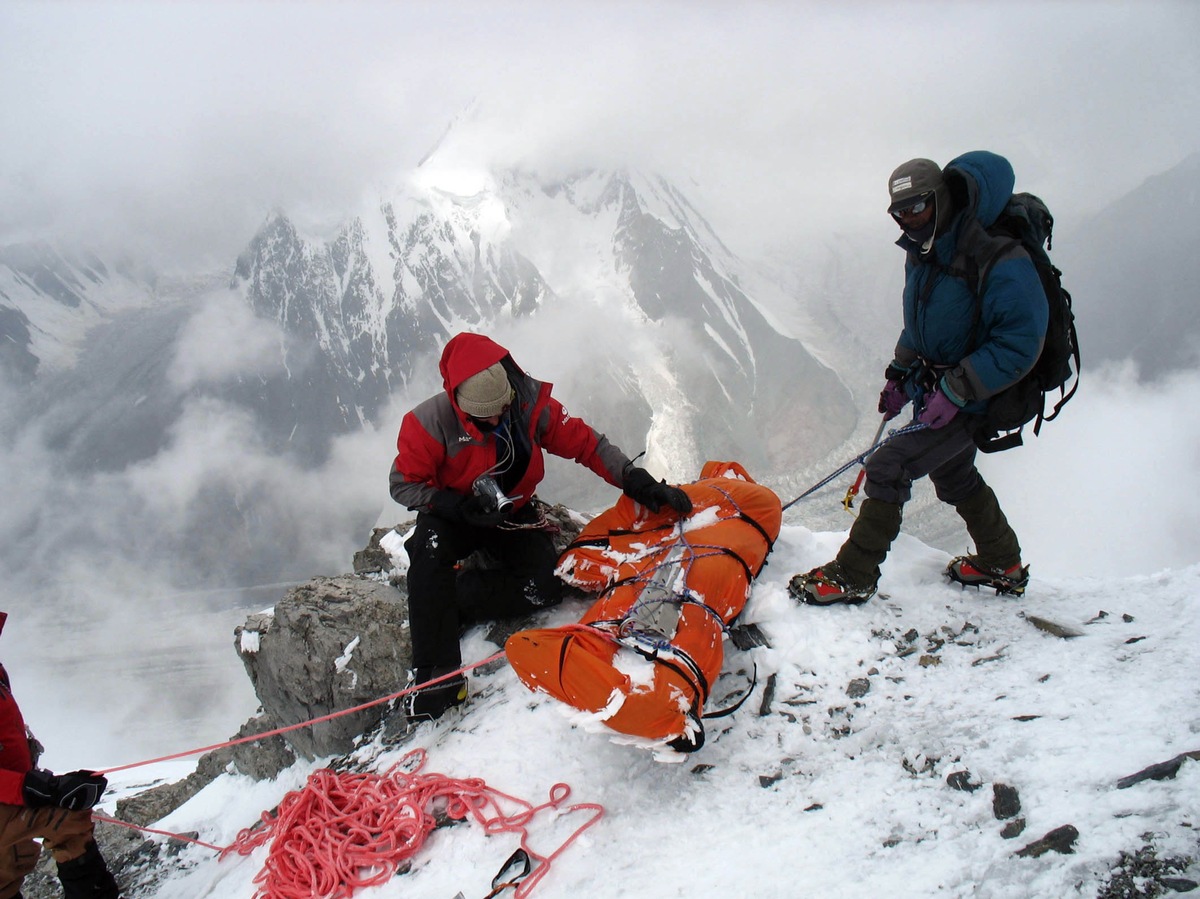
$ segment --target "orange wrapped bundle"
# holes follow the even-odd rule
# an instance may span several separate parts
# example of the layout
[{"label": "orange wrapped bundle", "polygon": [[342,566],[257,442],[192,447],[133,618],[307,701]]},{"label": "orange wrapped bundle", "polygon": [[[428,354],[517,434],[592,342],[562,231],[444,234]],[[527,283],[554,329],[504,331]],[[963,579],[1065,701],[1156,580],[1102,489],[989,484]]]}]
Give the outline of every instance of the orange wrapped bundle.
[{"label": "orange wrapped bundle", "polygon": [[749,599],[751,583],[762,567],[781,527],[781,501],[773,491],[754,482],[737,462],[707,462],[698,481],[681,486],[693,502],[693,511],[682,519],[668,507],[655,514],[624,496],[610,509],[593,519],[560,558],[558,572],[568,583],[601,595],[578,624],[516,632],[506,642],[507,660],[524,683],[594,717],[616,732],[665,744],[678,751],[691,752],[703,745],[702,709],[723,662],[723,635]]}]

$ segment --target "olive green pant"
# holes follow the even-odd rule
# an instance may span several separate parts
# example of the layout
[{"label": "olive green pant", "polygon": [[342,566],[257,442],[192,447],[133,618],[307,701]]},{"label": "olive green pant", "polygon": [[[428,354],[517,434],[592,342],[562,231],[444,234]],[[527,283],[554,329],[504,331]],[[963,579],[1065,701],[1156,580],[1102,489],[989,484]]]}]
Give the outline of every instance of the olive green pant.
[{"label": "olive green pant", "polygon": [[[862,502],[859,515],[838,554],[836,561],[847,579],[855,586],[870,586],[878,583],[881,565],[900,530],[902,518],[902,508],[899,504],[868,498]],[[979,488],[954,507],[962,518],[975,545],[977,558],[987,567],[1003,570],[1020,563],[1021,552],[1017,537],[1007,520],[992,489],[980,477]]]}]

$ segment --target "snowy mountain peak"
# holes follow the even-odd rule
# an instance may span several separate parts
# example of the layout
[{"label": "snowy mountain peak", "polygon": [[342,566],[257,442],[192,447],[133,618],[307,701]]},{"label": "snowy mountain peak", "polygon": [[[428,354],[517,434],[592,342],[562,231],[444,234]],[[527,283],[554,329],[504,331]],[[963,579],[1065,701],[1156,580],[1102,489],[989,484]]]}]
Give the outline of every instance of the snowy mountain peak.
[{"label": "snowy mountain peak", "polygon": [[[701,460],[700,443],[721,447],[718,454],[777,470],[814,457],[844,438],[853,425],[853,412],[826,399],[846,396],[838,377],[815,361],[800,344],[775,330],[736,282],[735,261],[696,210],[665,178],[628,171],[582,171],[558,182],[515,169],[494,173],[449,164],[436,156],[415,172],[404,190],[348,222],[334,242],[306,241],[284,215],[271,218],[239,261],[238,276],[255,310],[282,323],[295,338],[316,344],[354,380],[373,365],[394,388],[410,381],[419,369],[433,369],[432,355],[458,330],[539,329],[544,318],[559,321],[558,342],[592,347],[606,396],[593,407],[633,426],[638,442],[656,448],[662,468],[692,470]],[[777,444],[769,459],[755,436],[769,418],[774,429],[782,422],[806,420],[806,441]],[[648,325],[636,346],[621,343],[617,335],[633,323]],[[357,404],[367,410],[379,409],[379,397]],[[802,396],[790,389],[798,381],[810,385]],[[611,340],[596,332],[596,326],[614,332]]]},{"label": "snowy mountain peak", "polygon": [[0,365],[7,374],[24,383],[32,379],[43,364],[58,371],[74,363],[81,341],[89,329],[112,315],[149,305],[157,296],[154,274],[127,262],[107,263],[89,251],[68,249],[41,241],[0,247]]}]

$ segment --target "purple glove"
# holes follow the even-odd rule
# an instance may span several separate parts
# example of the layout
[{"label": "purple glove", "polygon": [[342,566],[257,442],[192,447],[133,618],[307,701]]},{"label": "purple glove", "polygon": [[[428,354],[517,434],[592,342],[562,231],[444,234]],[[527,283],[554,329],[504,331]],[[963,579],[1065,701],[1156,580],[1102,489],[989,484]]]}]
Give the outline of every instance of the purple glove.
[{"label": "purple glove", "polygon": [[937,429],[945,426],[952,420],[959,411],[959,408],[940,388],[927,397],[922,410],[916,419],[933,429]]},{"label": "purple glove", "polygon": [[887,420],[896,417],[908,402],[909,398],[897,380],[889,378],[880,394],[878,408],[879,412],[885,414]]}]

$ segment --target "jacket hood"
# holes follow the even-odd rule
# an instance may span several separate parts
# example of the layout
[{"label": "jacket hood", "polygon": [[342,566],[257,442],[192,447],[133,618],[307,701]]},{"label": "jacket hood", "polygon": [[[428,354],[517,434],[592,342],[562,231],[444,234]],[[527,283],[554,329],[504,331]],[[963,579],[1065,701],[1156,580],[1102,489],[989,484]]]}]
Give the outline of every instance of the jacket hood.
[{"label": "jacket hood", "polygon": [[456,410],[458,406],[455,396],[455,390],[467,379],[509,356],[507,349],[485,336],[468,332],[463,332],[454,336],[446,345],[442,353],[439,365],[439,370],[443,379],[443,386]]},{"label": "jacket hood", "polygon": [[952,160],[945,168],[946,173],[955,172],[964,177],[967,189],[968,208],[973,209],[976,219],[985,229],[994,223],[1011,197],[1015,183],[1014,169],[1006,158],[988,151],[971,151]]}]

